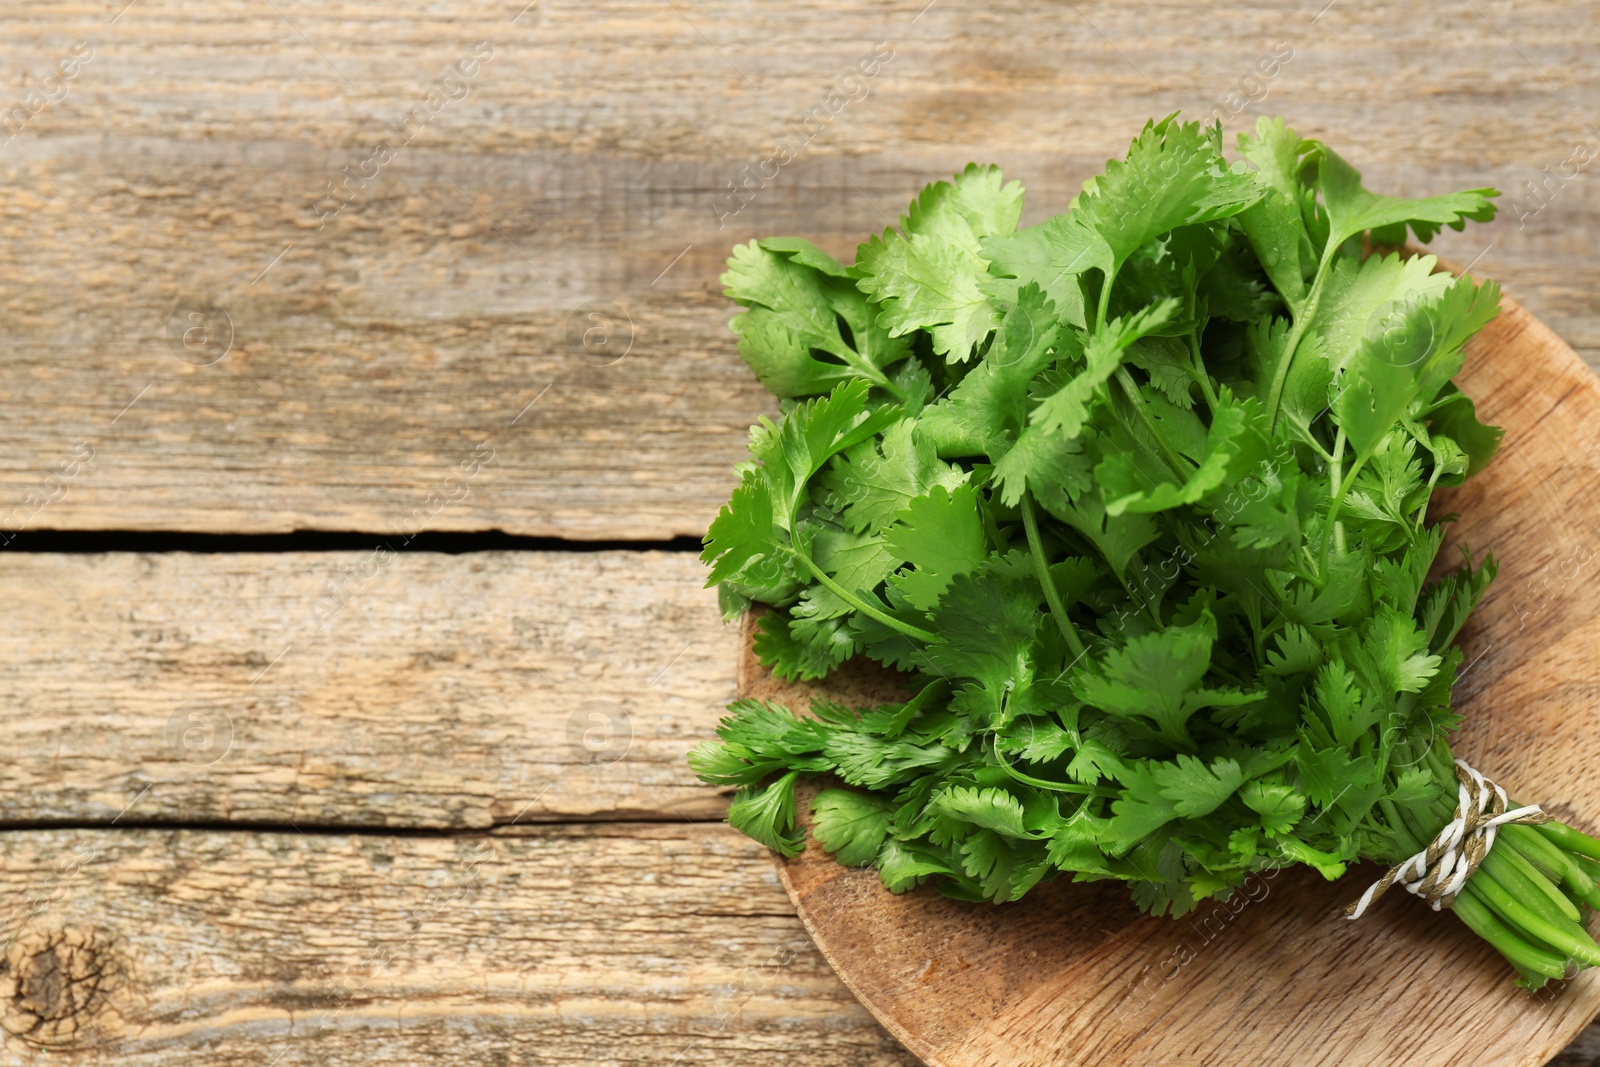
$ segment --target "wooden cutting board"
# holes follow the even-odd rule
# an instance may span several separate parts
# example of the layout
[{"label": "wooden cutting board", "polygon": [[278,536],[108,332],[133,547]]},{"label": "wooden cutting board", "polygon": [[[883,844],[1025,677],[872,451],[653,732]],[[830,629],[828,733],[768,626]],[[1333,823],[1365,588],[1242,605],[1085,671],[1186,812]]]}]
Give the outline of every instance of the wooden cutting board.
[{"label": "wooden cutting board", "polygon": [[[1358,922],[1346,921],[1341,911],[1380,870],[1364,865],[1334,884],[1303,868],[1256,877],[1227,903],[1212,902],[1181,920],[1141,916],[1120,883],[1044,885],[1015,904],[996,906],[952,902],[927,889],[896,897],[882,888],[874,871],[839,867],[812,841],[800,858],[779,864],[782,881],[816,943],[854,993],[912,1052],[936,1067],[1190,1065],[1434,1067],[1544,1064],[1600,1011],[1600,973],[1592,971],[1535,996],[1514,987],[1512,969],[1452,916],[1433,913],[1409,894],[1391,894]],[[1589,833],[1600,827],[1600,580],[1600,383],[1564,342],[1511,299],[1471,346],[1460,386],[1478,401],[1481,418],[1507,428],[1503,450],[1486,470],[1440,502],[1461,515],[1446,544],[1494,549],[1502,571],[1462,636],[1466,664],[1455,694],[1466,723],[1454,741],[1457,752],[1525,802],[1536,801]],[[738,691],[804,708],[815,693],[858,704],[895,698],[893,677],[851,667],[819,687],[779,683],[750,655],[748,618]]]}]

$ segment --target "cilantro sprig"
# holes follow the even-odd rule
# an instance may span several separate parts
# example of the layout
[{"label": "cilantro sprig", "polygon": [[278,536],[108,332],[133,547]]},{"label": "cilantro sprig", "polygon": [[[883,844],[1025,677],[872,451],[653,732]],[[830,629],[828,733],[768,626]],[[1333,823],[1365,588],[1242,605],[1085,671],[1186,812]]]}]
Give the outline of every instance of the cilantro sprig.
[{"label": "cilantro sprig", "polygon": [[[1446,736],[1460,721],[1449,702],[1461,655],[1453,640],[1496,570],[1491,556],[1428,581],[1443,535],[1426,513],[1434,489],[1459,483],[1490,460],[1501,436],[1453,384],[1467,342],[1498,310],[1496,284],[1439,272],[1434,257],[1383,250],[1494,216],[1490,188],[1412,200],[1375,195],[1334,150],[1269,119],[1239,139],[1239,161],[1224,159],[1219,128],[1154,121],[1054,219],[1021,230],[1022,188],[978,164],[928,188],[847,267],[800,238],[761,239],[735,249],[724,277],[742,357],[782,402],[782,418],[754,426],[739,485],[709,530],[704,557],[729,615],[764,604],[754,651],[781,678],[818,679],[860,655],[903,673],[907,701],[859,710],[813,701],[810,718],[758,701],[740,701],[690,763],[705,781],[738,788],[730,821],[786,856],[805,846],[794,794],[800,776],[832,776],[811,807],[812,835],[843,864],[871,865],[896,893],[924,884],[971,901],[1014,901],[1045,878],[1123,879],[1145,911],[1181,915],[1265,869],[1304,863],[1335,879],[1358,859],[1393,864],[1420,850],[1452,816],[1457,789]],[[1452,909],[1535,985],[1600,961],[1579,909],[1600,904],[1600,843],[1562,825],[1508,827]]]}]

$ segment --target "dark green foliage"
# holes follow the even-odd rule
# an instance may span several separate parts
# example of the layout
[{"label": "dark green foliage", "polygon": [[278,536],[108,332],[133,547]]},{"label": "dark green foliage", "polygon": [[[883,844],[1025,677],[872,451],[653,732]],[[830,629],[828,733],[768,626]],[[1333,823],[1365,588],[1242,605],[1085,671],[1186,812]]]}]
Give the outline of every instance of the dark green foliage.
[{"label": "dark green foliage", "polygon": [[709,531],[704,557],[730,611],[767,603],[756,651],[782,677],[815,679],[860,654],[904,672],[911,703],[795,718],[785,709],[744,701],[691,762],[705,780],[745,789],[730,815],[737,826],[785,853],[800,845],[792,804],[796,773],[836,775],[813,807],[815,838],[845,864],[875,865],[892,891],[927,883],[961,899],[1011,901],[1045,878],[1125,879],[1145,910],[1181,914],[1265,868],[1307,863],[1333,878],[1360,857],[1397,862],[1411,838],[1395,819],[1433,825],[1456,787],[1438,765],[1458,657],[1450,642],[1494,573],[1491,561],[1424,586],[1442,538],[1425,517],[1431,492],[1483,466],[1499,439],[1451,384],[1465,343],[1495,312],[1495,285],[1434,274],[1432,257],[1363,256],[1363,234],[1379,245],[1493,215],[1489,189],[1411,201],[1375,196],[1329,148],[1265,119],[1227,163],[1216,131],[1170,119],[1152,124],[1056,219],[1019,231],[1022,189],[978,165],[923,191],[896,228],[869,240],[847,268],[796,238],[738,247],[723,283],[745,310],[735,321],[743,356],[786,404],[782,420],[755,426],[740,485]]}]

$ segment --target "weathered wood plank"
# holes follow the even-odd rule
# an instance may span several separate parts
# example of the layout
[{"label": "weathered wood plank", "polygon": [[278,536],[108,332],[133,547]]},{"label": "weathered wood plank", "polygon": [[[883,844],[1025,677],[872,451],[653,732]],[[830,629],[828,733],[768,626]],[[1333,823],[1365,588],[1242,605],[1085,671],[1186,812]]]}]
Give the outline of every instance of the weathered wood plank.
[{"label": "weathered wood plank", "polygon": [[[139,3],[128,9],[53,0],[0,13],[0,69],[17,72],[0,110],[0,285],[9,370],[0,411],[0,529],[484,529],[591,538],[700,533],[728,491],[747,425],[773,407],[736,358],[716,280],[729,245],[760,233],[801,232],[840,254],[895,215],[917,187],[975,159],[994,159],[1030,187],[1030,220],[1055,210],[1151,114],[1224,112],[1230,131],[1268,110],[1335,141],[1382,188],[1412,193],[1487,182],[1519,193],[1524,206],[1505,221],[1445,240],[1446,251],[1496,277],[1583,352],[1600,356],[1600,275],[1584,239],[1600,221],[1600,191],[1584,169],[1562,177],[1600,78],[1578,48],[1594,15],[1555,0],[1461,11],[1428,6],[1211,4],[1153,16],[1145,5],[846,3],[557,3],[401,12],[372,0],[327,4]],[[71,79],[28,93],[80,38],[94,51]],[[603,348],[582,341],[600,304],[620,312]],[[413,112],[459,61],[477,73],[447,82],[424,123]],[[182,345],[193,313],[207,317],[207,344]],[[795,154],[788,165],[766,164],[781,141]],[[865,80],[860,62],[892,49]]]},{"label": "weathered wood plank", "polygon": [[882,1032],[827,967],[791,910],[764,851],[723,826],[679,824],[538,828],[517,836],[412,837],[126,831],[40,831],[0,833],[0,1060],[9,1065],[210,1065],[423,1063],[724,1064],[824,1067],[910,1067],[915,1061]]},{"label": "weathered wood plank", "polygon": [[693,554],[665,553],[343,553],[0,555],[0,603],[7,604],[7,625],[0,629],[0,684],[9,696],[0,821],[228,821],[310,826],[464,827],[570,818],[716,818],[726,805],[718,790],[697,783],[683,760],[689,747],[708,736],[734,692],[737,628],[724,625]]}]

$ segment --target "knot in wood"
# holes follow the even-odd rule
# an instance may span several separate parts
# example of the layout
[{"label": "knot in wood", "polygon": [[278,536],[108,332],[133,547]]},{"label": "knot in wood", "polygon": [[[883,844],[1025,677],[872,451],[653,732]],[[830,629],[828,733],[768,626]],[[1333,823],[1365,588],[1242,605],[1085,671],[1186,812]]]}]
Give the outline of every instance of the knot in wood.
[{"label": "knot in wood", "polygon": [[36,1046],[61,1048],[94,1044],[100,1036],[98,1023],[104,1013],[119,972],[108,938],[89,927],[66,926],[22,931],[9,945],[0,966],[0,1029]]}]

